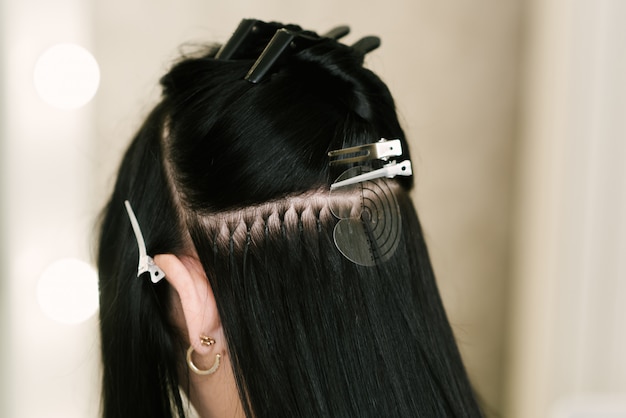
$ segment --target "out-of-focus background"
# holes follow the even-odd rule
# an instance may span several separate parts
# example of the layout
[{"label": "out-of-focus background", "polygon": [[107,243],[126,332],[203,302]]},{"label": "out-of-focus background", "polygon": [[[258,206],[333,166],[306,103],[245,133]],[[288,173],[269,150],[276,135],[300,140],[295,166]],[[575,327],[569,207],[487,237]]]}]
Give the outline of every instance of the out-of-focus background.
[{"label": "out-of-focus background", "polygon": [[[373,33],[382,37],[382,48],[368,55],[366,63],[389,84],[413,149],[416,185],[414,197],[425,231],[444,301],[470,375],[490,417],[535,418],[626,418],[626,17],[626,0],[385,0],[251,1],[149,0],[0,0],[0,417],[97,417],[99,409],[99,368],[95,276],[92,265],[94,224],[109,191],[122,151],[160,93],[156,82],[180,52],[179,45],[226,41],[242,17],[293,22],[322,32],[342,23],[352,26],[348,42]],[[70,66],[69,79],[59,70]]]}]

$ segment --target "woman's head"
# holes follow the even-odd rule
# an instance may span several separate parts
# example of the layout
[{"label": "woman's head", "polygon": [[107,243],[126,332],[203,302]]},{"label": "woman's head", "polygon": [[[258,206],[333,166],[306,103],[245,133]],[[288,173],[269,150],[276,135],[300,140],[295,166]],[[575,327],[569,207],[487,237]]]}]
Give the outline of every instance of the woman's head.
[{"label": "woman's head", "polygon": [[[122,203],[128,199],[133,205],[151,255],[170,254],[190,262],[205,280],[208,297],[195,304],[215,306],[227,362],[233,373],[243,408],[248,416],[440,416],[478,413],[441,305],[417,218],[408,195],[411,178],[379,180],[392,202],[391,216],[401,218],[401,228],[395,228],[398,241],[391,256],[370,266],[362,266],[345,257],[336,244],[337,209],[353,217],[361,229],[364,195],[360,188],[329,193],[330,184],[350,165],[329,166],[328,151],[377,142],[382,138],[400,138],[404,152],[398,159],[408,159],[408,149],[389,91],[377,76],[362,67],[363,52],[328,38],[315,38],[304,48],[285,52],[257,84],[244,79],[274,32],[262,23],[257,36],[250,36],[233,59],[216,59],[214,49],[199,57],[183,59],[162,78],[163,97],[134,138],[122,162],[114,192],[104,212],[99,253],[102,346],[104,369],[104,412],[106,416],[169,416],[171,410],[184,411],[177,389],[189,386],[184,358],[188,344],[198,345],[200,325],[189,323],[190,310],[175,278],[156,285],[136,277],[137,246]],[[185,312],[186,330],[175,319],[179,299]]]}]

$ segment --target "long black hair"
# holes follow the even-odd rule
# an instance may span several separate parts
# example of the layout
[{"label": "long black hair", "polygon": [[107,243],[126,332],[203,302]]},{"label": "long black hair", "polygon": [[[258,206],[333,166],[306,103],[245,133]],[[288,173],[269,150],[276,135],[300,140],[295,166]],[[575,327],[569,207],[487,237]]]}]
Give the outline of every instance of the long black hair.
[{"label": "long black hair", "polygon": [[[98,259],[100,279],[100,315],[103,370],[103,417],[168,417],[185,415],[178,387],[184,383],[184,341],[170,320],[169,284],[137,279],[137,246],[122,202],[131,200],[145,236],[149,254],[169,253],[183,254],[192,246],[197,252],[215,296],[242,405],[248,417],[481,417],[441,302],[420,225],[409,195],[411,179],[387,180],[397,200],[402,223],[399,243],[391,258],[368,267],[355,264],[341,254],[332,237],[337,220],[330,210],[329,186],[344,168],[328,167],[328,151],[375,142],[382,138],[401,138],[405,160],[410,154],[388,89],[376,75],[362,66],[363,54],[332,39],[323,39],[306,49],[285,57],[261,82],[254,84],[243,79],[268,40],[263,38],[236,59],[216,60],[214,48],[202,56],[180,60],[162,80],[163,96],[133,140],[123,159],[115,187],[103,214]],[[349,195],[343,204],[352,205]]]}]

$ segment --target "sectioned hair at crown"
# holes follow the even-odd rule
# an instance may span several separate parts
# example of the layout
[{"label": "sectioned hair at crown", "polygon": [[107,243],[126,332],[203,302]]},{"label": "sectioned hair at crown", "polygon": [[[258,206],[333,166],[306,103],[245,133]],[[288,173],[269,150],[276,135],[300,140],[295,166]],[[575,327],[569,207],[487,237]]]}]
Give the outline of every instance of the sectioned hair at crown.
[{"label": "sectioned hair at crown", "polygon": [[369,36],[349,46],[338,41],[348,30],[342,26],[322,36],[299,27],[245,19],[226,44],[209,48],[200,56],[181,58],[161,80],[163,96],[133,139],[122,160],[114,190],[102,216],[98,255],[103,376],[103,417],[188,417],[187,397],[200,417],[482,417],[466,374],[439,295],[419,221],[409,195],[413,183],[409,149],[388,88],[374,73],[363,67],[364,56],[379,45],[379,39]]}]

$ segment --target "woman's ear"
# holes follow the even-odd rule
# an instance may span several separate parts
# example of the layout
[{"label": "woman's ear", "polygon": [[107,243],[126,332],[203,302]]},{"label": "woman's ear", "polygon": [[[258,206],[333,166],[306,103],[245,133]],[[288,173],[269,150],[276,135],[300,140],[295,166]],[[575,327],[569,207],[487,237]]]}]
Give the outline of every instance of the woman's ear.
[{"label": "woman's ear", "polygon": [[201,344],[200,336],[222,335],[221,323],[212,290],[199,259],[189,256],[178,256],[170,254],[161,254],[154,257],[154,262],[163,270],[166,279],[179,296],[190,342],[196,352],[200,354],[206,354],[212,349]]}]

